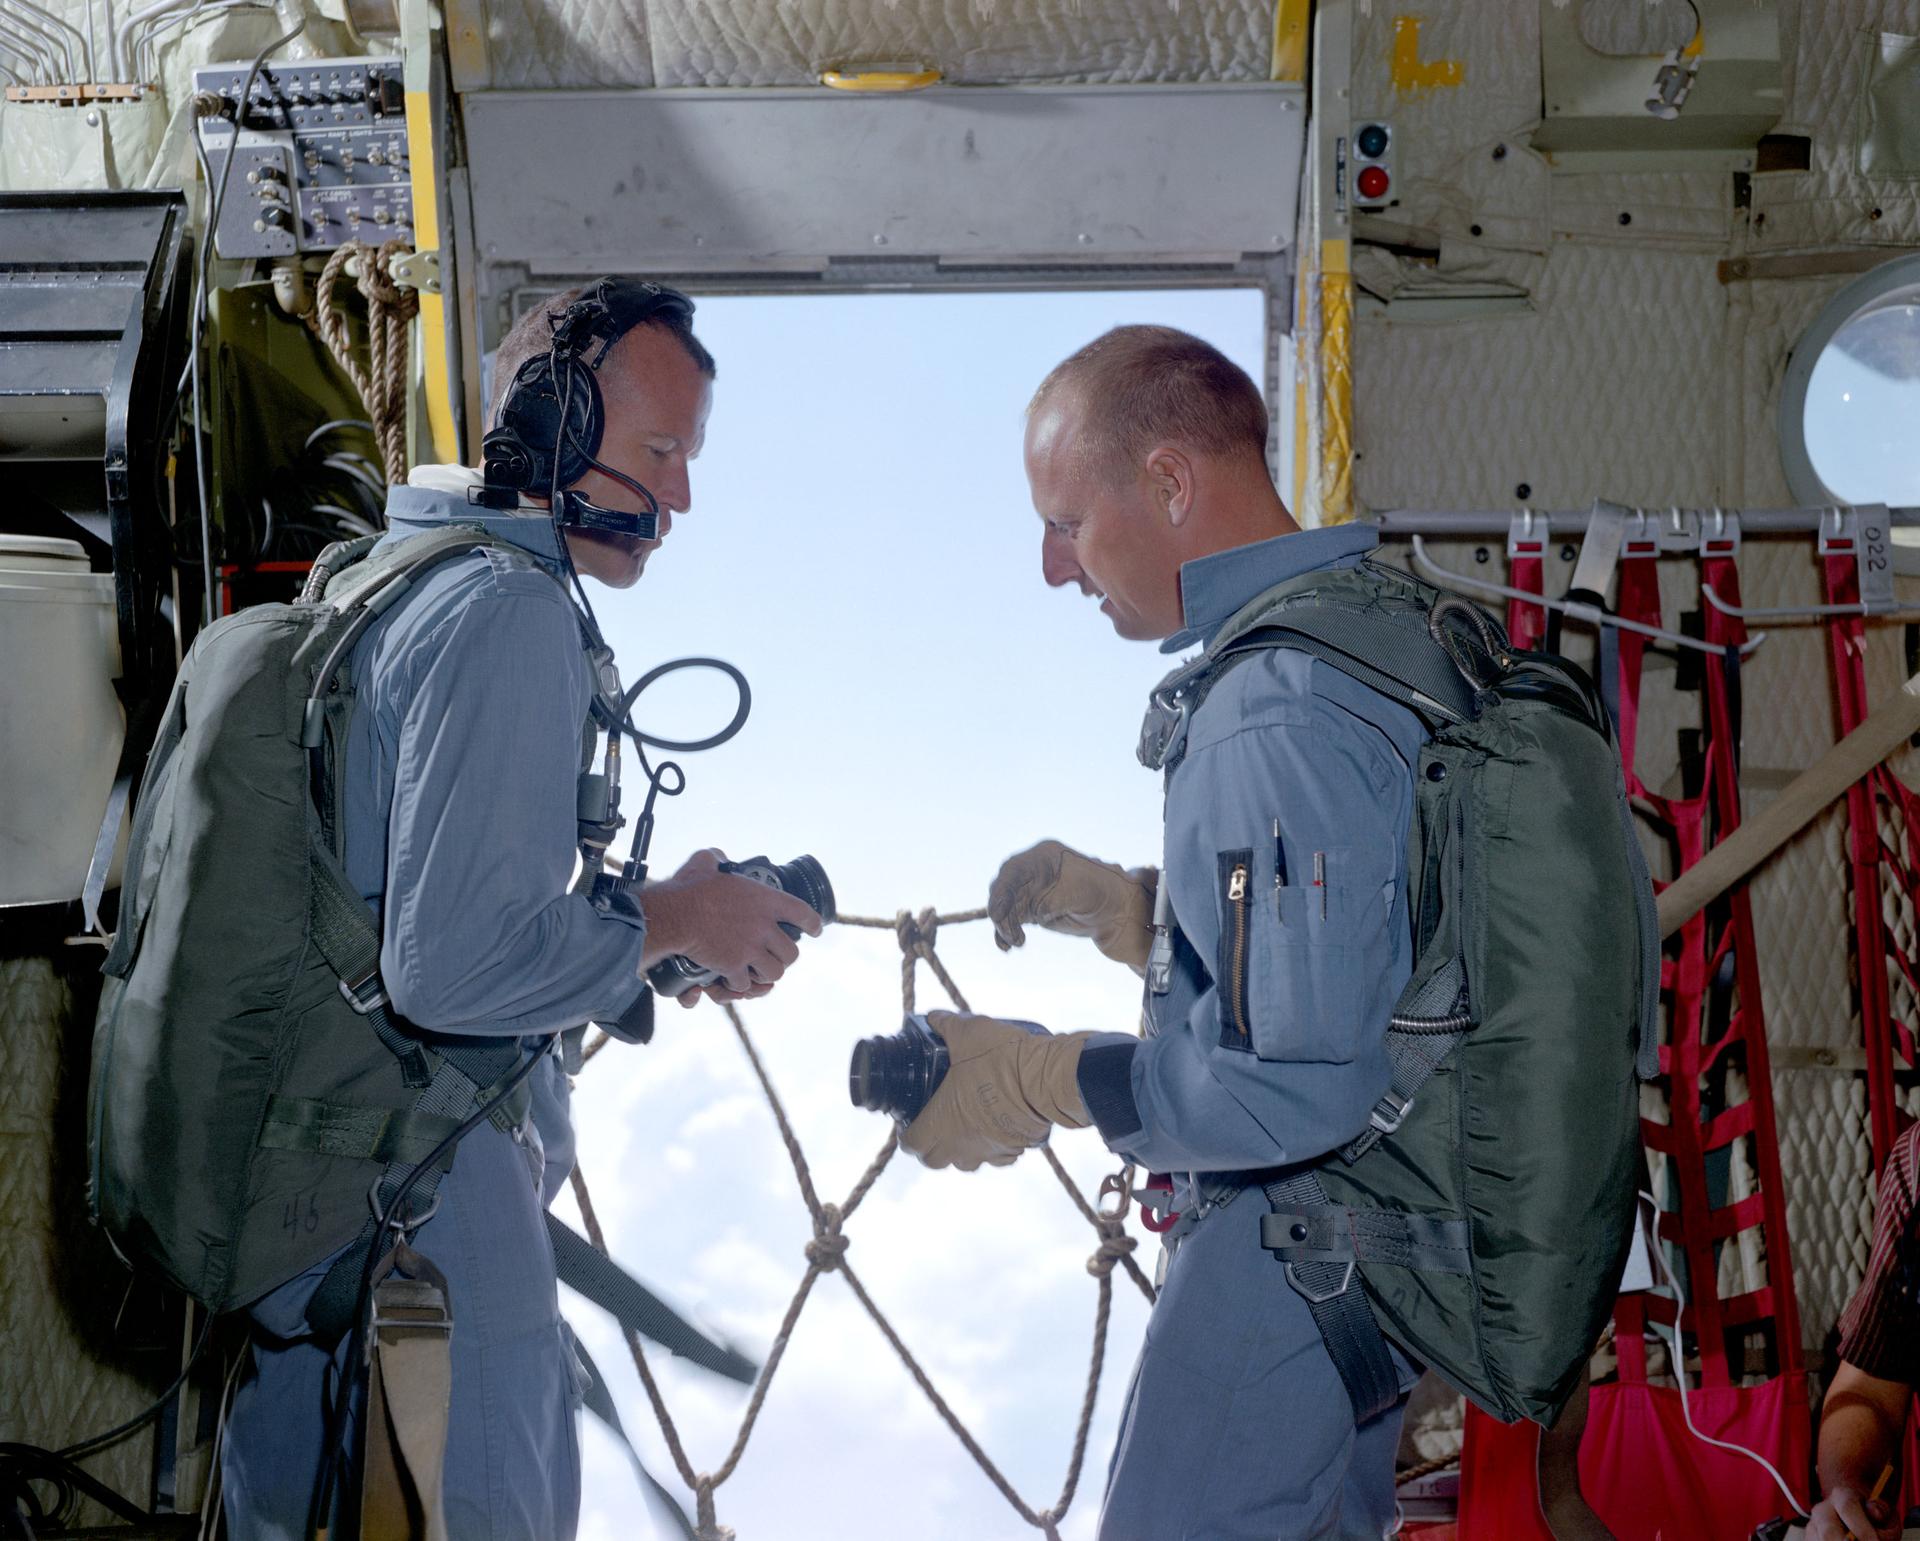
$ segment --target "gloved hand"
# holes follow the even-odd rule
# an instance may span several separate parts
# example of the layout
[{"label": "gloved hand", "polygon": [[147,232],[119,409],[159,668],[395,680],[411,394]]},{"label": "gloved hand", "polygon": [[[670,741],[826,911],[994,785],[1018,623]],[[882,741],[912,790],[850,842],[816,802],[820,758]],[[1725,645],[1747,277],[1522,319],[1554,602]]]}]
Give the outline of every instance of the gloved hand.
[{"label": "gloved hand", "polygon": [[990,887],[988,906],[998,946],[1004,951],[1024,944],[1023,923],[1030,922],[1065,934],[1090,937],[1102,953],[1144,976],[1152,941],[1152,914],[1159,873],[1153,867],[1124,870],[1115,865],[1094,860],[1052,839],[1006,860]]},{"label": "gloved hand", "polygon": [[969,1172],[982,1164],[1008,1165],[1024,1150],[1044,1141],[1053,1123],[1080,1129],[1091,1121],[1077,1084],[1077,1066],[1088,1033],[1034,1035],[1020,1026],[985,1016],[930,1012],[926,1022],[946,1043],[951,1064],[937,1091],[901,1136],[901,1145],[930,1167],[954,1166]]}]

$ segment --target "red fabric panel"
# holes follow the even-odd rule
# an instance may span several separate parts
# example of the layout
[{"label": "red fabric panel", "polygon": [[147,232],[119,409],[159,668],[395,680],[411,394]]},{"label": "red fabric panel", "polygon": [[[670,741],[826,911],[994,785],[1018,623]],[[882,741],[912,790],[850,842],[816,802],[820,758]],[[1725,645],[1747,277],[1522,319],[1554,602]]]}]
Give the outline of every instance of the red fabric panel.
[{"label": "red fabric panel", "polygon": [[[1543,645],[1546,628],[1546,612],[1543,607],[1514,600],[1508,600],[1507,628],[1510,642],[1518,650],[1536,650]],[[1509,587],[1537,594],[1543,591],[1543,562],[1540,556],[1515,557],[1511,559],[1509,566]]]},{"label": "red fabric panel", "polygon": [[[1612,1382],[1593,1387],[1589,1421],[1581,1453],[1582,1489],[1590,1505],[1620,1541],[1747,1541],[1756,1524],[1787,1511],[1785,1499],[1766,1472],[1748,1458],[1704,1444],[1688,1430],[1677,1390]],[[1552,1541],[1539,1516],[1535,1471],[1538,1429],[1530,1423],[1504,1425],[1470,1406],[1462,1455],[1460,1533],[1477,1541]],[[1753,1448],[1773,1463],[1804,1503],[1810,1458],[1803,1384],[1799,1377],[1780,1377],[1753,1388],[1709,1387],[1691,1392],[1693,1418],[1704,1433]]]},{"label": "red fabric panel", "polygon": [[1554,1541],[1539,1514],[1536,1473],[1539,1426],[1525,1420],[1505,1425],[1469,1403],[1466,1412],[1461,1460],[1459,1532],[1473,1541]]}]

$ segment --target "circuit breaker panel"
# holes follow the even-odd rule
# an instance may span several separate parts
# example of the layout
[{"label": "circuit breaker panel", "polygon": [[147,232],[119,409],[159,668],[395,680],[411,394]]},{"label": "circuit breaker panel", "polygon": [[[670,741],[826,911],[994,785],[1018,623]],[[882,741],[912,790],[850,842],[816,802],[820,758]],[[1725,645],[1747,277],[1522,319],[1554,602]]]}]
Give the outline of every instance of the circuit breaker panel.
[{"label": "circuit breaker panel", "polygon": [[215,250],[224,258],[272,257],[327,252],[355,239],[378,245],[392,239],[412,240],[412,207],[401,59],[395,57],[354,57],[281,63],[259,68],[244,104],[240,96],[248,74],[246,66],[221,66],[194,71],[194,88],[222,99],[221,112],[199,120],[213,195],[221,198]]}]

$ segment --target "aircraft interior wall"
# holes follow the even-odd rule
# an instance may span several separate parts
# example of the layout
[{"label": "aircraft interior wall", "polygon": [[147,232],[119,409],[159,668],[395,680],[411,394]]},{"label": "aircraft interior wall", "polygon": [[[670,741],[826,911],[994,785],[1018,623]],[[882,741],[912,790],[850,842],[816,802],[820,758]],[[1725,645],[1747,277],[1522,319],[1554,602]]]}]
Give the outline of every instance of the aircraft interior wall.
[{"label": "aircraft interior wall", "polygon": [[[1582,509],[1598,496],[1638,507],[1775,508],[1796,504],[1781,468],[1776,418],[1786,361],[1803,331],[1875,248],[1890,256],[1920,239],[1920,180],[1859,171],[1858,140],[1872,53],[1879,34],[1920,34],[1920,5],[1908,0],[1778,0],[1784,98],[1774,136],[1806,138],[1807,170],[1565,171],[1527,145],[1542,102],[1540,6],[1532,0],[1445,0],[1419,8],[1418,59],[1460,62],[1459,86],[1395,87],[1396,49],[1406,49],[1402,7],[1361,3],[1355,13],[1352,119],[1391,122],[1402,201],[1378,224],[1355,227],[1354,492],[1360,509]],[[1756,876],[1752,889],[1803,1337],[1814,1364],[1865,1263],[1872,1209],[1860,1027],[1849,976],[1846,811],[1834,806]],[[1837,738],[1827,639],[1822,628],[1777,626],[1744,667],[1743,808],[1750,817]],[[1820,603],[1820,572],[1808,537],[1747,537],[1739,560],[1746,606]],[[1697,724],[1696,698],[1664,672],[1648,676],[1639,767],[1648,784],[1678,790],[1677,734]],[[1884,700],[1911,673],[1898,626],[1867,631],[1869,700]],[[1474,577],[1502,580],[1505,551],[1493,540],[1487,567],[1474,562],[1483,540],[1434,545],[1440,559]],[[1689,564],[1662,564],[1663,612],[1668,622],[1700,603]],[[1443,320],[1422,317],[1420,304],[1451,293],[1461,300]],[[1564,591],[1572,563],[1548,561],[1547,592]],[[1920,766],[1910,750],[1890,763],[1909,782]],[[1369,243],[1372,236],[1422,248],[1410,254]],[[1920,1110],[1920,1090],[1906,1077],[1905,1106]],[[1914,580],[1900,579],[1902,597],[1920,599]]]}]

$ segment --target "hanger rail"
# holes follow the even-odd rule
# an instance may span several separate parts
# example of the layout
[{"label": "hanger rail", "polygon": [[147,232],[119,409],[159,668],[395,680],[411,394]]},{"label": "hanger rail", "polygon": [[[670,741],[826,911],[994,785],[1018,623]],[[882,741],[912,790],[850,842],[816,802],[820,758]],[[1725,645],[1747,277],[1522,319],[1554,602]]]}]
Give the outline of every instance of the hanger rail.
[{"label": "hanger rail", "polygon": [[[1411,535],[1413,563],[1433,582],[1474,595],[1538,605],[1589,624],[1609,626],[1642,635],[1668,644],[1722,657],[1731,650],[1726,646],[1614,615],[1588,603],[1557,599],[1492,582],[1466,577],[1433,561],[1426,552],[1422,535]],[[1762,631],[1737,648],[1742,657],[1749,655],[1767,639]]]}]

